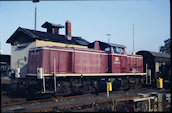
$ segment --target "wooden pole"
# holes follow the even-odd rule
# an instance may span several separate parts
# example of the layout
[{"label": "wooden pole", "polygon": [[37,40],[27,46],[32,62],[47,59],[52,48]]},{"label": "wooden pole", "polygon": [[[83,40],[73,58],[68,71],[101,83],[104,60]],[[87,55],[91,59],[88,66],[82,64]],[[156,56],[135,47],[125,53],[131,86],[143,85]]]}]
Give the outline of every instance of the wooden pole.
[{"label": "wooden pole", "polygon": [[56,59],[54,59],[54,90],[56,93]]},{"label": "wooden pole", "polygon": [[46,92],[45,83],[45,77],[43,75],[43,92],[45,93]]},{"label": "wooden pole", "polygon": [[133,25],[133,55],[135,55],[135,51],[134,42],[135,41],[134,36],[134,23]]},{"label": "wooden pole", "polygon": [[109,97],[109,91],[107,89],[107,97]]},{"label": "wooden pole", "polygon": [[148,64],[146,62],[146,84],[148,84]]}]

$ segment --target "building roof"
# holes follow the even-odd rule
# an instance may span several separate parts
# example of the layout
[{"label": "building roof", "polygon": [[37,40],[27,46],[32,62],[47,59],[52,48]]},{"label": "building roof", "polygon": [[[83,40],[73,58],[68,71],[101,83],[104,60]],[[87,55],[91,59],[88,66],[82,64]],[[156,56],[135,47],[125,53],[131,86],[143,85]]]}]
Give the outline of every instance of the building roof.
[{"label": "building roof", "polygon": [[6,42],[7,43],[11,43],[12,45],[16,43],[24,43],[24,39],[25,40],[26,40],[25,42],[31,42],[37,40],[35,39],[47,41],[58,42],[70,44],[82,45],[86,45],[85,46],[89,44],[89,42],[81,37],[78,37],[72,36],[72,40],[68,40],[65,35],[60,35],[59,33],[59,35],[46,32],[39,31],[35,30],[28,29],[19,27]]},{"label": "building roof", "polygon": [[143,50],[139,51],[135,54],[148,53],[152,55],[152,56],[156,57],[169,58],[170,60],[170,54],[166,54],[155,52]]},{"label": "building roof", "polygon": [[46,28],[50,27],[55,28],[64,28],[64,26],[59,24],[49,23],[51,22],[46,22],[40,27]]}]

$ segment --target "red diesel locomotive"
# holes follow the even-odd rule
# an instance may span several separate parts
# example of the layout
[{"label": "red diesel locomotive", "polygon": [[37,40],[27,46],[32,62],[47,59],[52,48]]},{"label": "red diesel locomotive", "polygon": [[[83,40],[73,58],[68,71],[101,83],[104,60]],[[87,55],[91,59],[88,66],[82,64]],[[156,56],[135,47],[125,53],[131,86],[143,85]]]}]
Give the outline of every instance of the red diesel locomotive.
[{"label": "red diesel locomotive", "polygon": [[[44,71],[44,74],[61,73],[65,74],[78,73],[82,74],[87,73],[98,73],[96,74],[103,73],[142,73],[143,71],[143,57],[139,55],[127,55],[125,50],[125,46],[105,43],[97,41],[89,45],[90,49],[77,48],[61,47],[43,47],[35,48],[31,49],[29,53],[28,66],[28,73],[37,73],[37,68],[41,67]],[[108,46],[106,48],[98,45]],[[54,66],[55,64],[55,68],[54,70]]]},{"label": "red diesel locomotive", "polygon": [[[31,89],[35,88],[41,90],[45,93],[50,91],[50,90],[59,95],[66,95],[74,93],[84,93],[104,91],[106,90],[106,82],[112,82],[113,90],[121,89],[125,89],[137,87],[142,87],[145,83],[146,77],[146,73],[143,73],[143,57],[139,55],[127,55],[125,50],[125,46],[116,44],[102,42],[100,41],[96,41],[89,44],[88,49],[69,47],[39,47],[30,49],[29,53],[28,62],[28,73],[25,82],[27,89]],[[32,82],[35,80],[37,82]]]}]

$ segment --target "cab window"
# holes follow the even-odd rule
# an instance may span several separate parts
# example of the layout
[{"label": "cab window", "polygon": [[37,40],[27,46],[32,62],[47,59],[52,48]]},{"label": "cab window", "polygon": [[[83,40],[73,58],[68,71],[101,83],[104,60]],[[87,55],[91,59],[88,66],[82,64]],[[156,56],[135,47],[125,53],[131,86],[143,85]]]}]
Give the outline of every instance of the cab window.
[{"label": "cab window", "polygon": [[105,51],[110,51],[110,48],[108,47],[103,50]]},{"label": "cab window", "polygon": [[123,50],[124,49],[120,48],[121,54],[124,54]]},{"label": "cab window", "polygon": [[114,53],[119,54],[120,54],[120,52],[118,47],[113,47]]}]

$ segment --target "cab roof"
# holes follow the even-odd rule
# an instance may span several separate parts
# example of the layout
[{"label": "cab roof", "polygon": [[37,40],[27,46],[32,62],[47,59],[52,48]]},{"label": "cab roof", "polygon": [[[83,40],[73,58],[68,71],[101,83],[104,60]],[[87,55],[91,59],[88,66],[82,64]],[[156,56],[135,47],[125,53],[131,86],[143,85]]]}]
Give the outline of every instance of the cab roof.
[{"label": "cab roof", "polygon": [[103,48],[101,47],[105,48],[109,47],[109,46],[122,48],[126,48],[126,46],[118,44],[110,43],[99,41],[94,41],[94,42],[89,44],[88,46],[89,48],[93,48],[94,46],[94,45],[95,42],[99,42],[100,47]]}]

